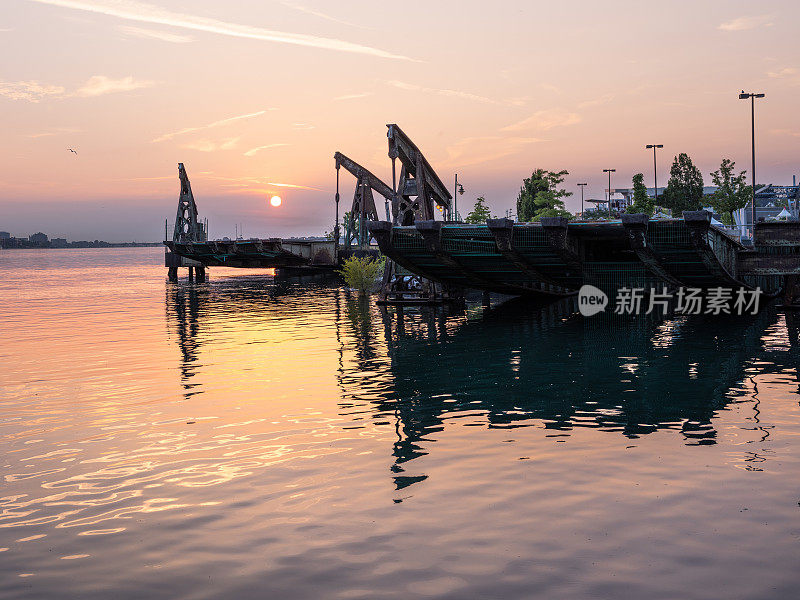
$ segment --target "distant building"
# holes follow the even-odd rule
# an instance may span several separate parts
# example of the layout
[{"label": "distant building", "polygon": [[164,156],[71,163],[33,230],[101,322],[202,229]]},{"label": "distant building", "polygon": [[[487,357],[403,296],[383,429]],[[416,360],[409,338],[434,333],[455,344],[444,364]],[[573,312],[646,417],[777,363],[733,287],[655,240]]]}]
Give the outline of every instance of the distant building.
[{"label": "distant building", "polygon": [[29,236],[29,242],[36,244],[45,244],[49,241],[47,235],[41,232],[36,233]]},{"label": "distant building", "polygon": [[56,248],[65,248],[69,245],[66,238],[51,238],[50,243],[51,247]]},{"label": "distant building", "polygon": [[11,238],[11,236],[9,232],[4,231],[0,231],[0,240],[7,240]]}]

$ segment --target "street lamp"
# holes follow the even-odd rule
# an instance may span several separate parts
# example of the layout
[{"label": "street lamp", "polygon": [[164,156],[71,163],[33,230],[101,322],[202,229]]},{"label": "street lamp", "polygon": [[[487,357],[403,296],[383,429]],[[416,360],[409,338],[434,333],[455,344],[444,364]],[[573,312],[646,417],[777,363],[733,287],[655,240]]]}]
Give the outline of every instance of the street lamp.
[{"label": "street lamp", "polygon": [[585,217],[584,216],[584,189],[587,184],[588,183],[579,183],[576,185],[580,186],[581,190],[581,218]]},{"label": "street lamp", "polygon": [[663,148],[663,144],[648,144],[645,149],[653,149],[654,161],[654,179],[655,201],[655,205],[658,205],[657,198],[658,200],[657,179],[657,174],[656,153],[656,149]]},{"label": "street lamp", "polygon": [[616,171],[616,169],[604,169],[603,171],[604,173],[608,173],[608,208],[610,214],[611,208],[611,173]]},{"label": "street lamp", "polygon": [[755,154],[754,123],[754,99],[766,97],[764,93],[747,93],[743,90],[739,95],[739,99],[745,100],[749,98],[751,101],[751,147],[752,153],[751,157],[752,175],[752,211],[753,237],[754,237],[756,218],[756,210],[755,195],[756,191]]},{"label": "street lamp", "polygon": [[455,215],[454,220],[458,222],[457,199],[458,194],[464,195],[465,191],[462,185],[458,183],[458,177],[455,173],[454,193],[453,197],[454,203],[454,209]]}]

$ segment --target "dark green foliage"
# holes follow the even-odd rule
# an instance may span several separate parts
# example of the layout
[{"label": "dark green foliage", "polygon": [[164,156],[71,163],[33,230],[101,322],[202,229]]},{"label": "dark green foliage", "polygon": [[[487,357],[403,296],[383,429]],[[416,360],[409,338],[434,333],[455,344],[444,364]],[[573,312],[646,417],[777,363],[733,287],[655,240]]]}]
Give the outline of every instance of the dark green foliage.
[{"label": "dark green foliage", "polygon": [[484,224],[487,219],[491,218],[491,214],[484,197],[480,196],[476,201],[473,210],[466,216],[465,221],[466,223],[475,224]]},{"label": "dark green foliage", "polygon": [[737,175],[734,170],[735,162],[727,158],[723,158],[719,169],[711,173],[712,180],[718,188],[711,200],[711,206],[722,216],[722,221],[729,225],[734,224],[733,212],[746,206],[752,197],[752,187],[746,184],[746,171],[742,171]]},{"label": "dark green foliage", "polygon": [[368,257],[360,257],[352,256],[344,261],[342,269],[338,271],[343,277],[349,287],[356,290],[361,294],[369,293],[374,289],[378,275],[384,269],[384,259],[375,259]]},{"label": "dark green foliage", "polygon": [[558,187],[564,182],[564,176],[568,175],[568,171],[553,172],[540,169],[536,169],[529,178],[525,178],[517,199],[517,215],[519,221],[536,221],[543,217],[558,216],[572,216],[565,208],[563,199],[573,194]]},{"label": "dark green foliage", "polygon": [[663,206],[672,210],[673,216],[680,217],[683,212],[702,209],[703,187],[703,178],[701,173],[686,153],[680,153],[674,160],[670,170],[670,178],[661,200]]},{"label": "dark green foliage", "polygon": [[632,178],[633,186],[633,204],[625,212],[632,213],[644,213],[652,216],[654,209],[654,204],[652,199],[648,196],[646,187],[644,183],[644,174],[638,173]]}]

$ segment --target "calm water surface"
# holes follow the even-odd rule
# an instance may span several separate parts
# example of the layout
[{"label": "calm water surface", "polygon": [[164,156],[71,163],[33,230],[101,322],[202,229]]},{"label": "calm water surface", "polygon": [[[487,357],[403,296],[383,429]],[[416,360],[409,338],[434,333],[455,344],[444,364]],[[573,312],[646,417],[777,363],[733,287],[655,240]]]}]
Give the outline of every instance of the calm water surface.
[{"label": "calm water surface", "polygon": [[0,598],[342,598],[690,598],[794,598],[800,595],[800,429],[797,328],[772,308],[753,318],[617,322],[569,317],[568,306],[538,308],[515,303],[449,314],[427,310],[385,311],[353,298],[334,284],[310,280],[275,280],[270,273],[212,270],[209,284],[167,283],[161,249],[6,251],[0,257]]}]

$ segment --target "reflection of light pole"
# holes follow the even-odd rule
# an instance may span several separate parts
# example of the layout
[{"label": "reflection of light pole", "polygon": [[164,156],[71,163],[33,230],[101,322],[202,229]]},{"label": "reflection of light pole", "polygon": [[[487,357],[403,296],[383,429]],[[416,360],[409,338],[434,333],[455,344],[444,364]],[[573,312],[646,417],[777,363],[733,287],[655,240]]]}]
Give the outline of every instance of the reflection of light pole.
[{"label": "reflection of light pole", "polygon": [[739,99],[751,99],[751,147],[752,153],[751,157],[752,173],[752,214],[753,232],[755,232],[756,216],[756,203],[755,199],[756,187],[755,158],[754,122],[754,99],[766,97],[764,93],[745,93],[743,89],[739,95]]},{"label": "reflection of light pole", "polygon": [[657,205],[658,194],[657,185],[657,174],[656,151],[657,148],[663,148],[663,144],[646,144],[646,149],[653,148],[654,160],[654,180],[655,200],[654,204]]},{"label": "reflection of light pole", "polygon": [[604,173],[608,173],[608,208],[610,214],[611,208],[611,173],[617,171],[614,169],[604,169],[603,171]]},{"label": "reflection of light pole", "polygon": [[584,189],[587,184],[588,183],[579,183],[576,185],[580,186],[581,190],[581,218],[585,217],[584,216]]}]

